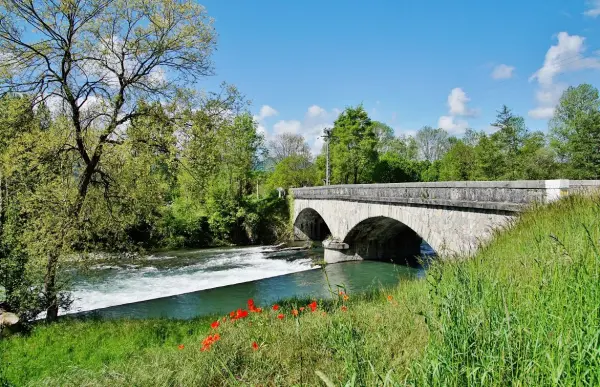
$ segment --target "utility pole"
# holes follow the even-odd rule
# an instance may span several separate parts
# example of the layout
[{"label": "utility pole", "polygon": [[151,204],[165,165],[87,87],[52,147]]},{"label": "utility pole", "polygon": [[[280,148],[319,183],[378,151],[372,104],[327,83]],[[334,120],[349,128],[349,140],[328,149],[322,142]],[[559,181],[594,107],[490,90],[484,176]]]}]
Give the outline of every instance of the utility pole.
[{"label": "utility pole", "polygon": [[326,146],[326,180],[325,184],[326,186],[330,185],[330,173],[329,146],[332,135],[332,129],[330,128],[325,128],[324,131],[325,135],[323,137],[325,138]]}]

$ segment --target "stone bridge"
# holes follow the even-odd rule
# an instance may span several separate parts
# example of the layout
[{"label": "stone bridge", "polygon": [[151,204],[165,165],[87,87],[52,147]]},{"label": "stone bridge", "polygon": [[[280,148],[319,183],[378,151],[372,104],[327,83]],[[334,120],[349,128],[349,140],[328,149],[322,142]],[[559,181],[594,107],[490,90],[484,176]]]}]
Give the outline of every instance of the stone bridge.
[{"label": "stone bridge", "polygon": [[327,186],[291,189],[294,200],[294,232],[297,240],[324,241],[326,263],[365,259],[381,260],[412,264],[420,253],[421,241],[425,241],[441,256],[447,257],[459,254],[470,254],[489,238],[494,229],[504,226],[521,211],[534,203],[547,203],[570,193],[589,190],[600,187],[600,180],[543,180],[539,181],[497,181],[376,184]]}]

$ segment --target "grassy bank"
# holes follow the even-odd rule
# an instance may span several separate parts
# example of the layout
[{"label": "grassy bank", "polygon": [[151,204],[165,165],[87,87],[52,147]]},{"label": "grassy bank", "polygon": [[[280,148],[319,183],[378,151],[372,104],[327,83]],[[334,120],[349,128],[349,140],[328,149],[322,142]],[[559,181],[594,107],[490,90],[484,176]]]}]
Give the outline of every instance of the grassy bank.
[{"label": "grassy bank", "polygon": [[[600,385],[600,199],[570,197],[555,204],[528,212],[510,229],[500,233],[471,260],[433,265],[425,280],[401,284],[393,289],[319,302],[316,311],[300,310],[312,300],[288,300],[276,312],[269,306],[244,318],[222,321],[216,329],[210,327],[211,322],[224,316],[186,321],[153,320],[139,321],[66,321],[50,326],[38,326],[28,337],[16,337],[0,342],[0,371],[5,385],[216,385],[245,383],[255,385],[316,385],[328,379],[337,386],[354,380],[354,385],[529,385]],[[221,337],[206,351],[201,351],[203,340],[217,332]],[[299,309],[298,318],[290,312]]]}]

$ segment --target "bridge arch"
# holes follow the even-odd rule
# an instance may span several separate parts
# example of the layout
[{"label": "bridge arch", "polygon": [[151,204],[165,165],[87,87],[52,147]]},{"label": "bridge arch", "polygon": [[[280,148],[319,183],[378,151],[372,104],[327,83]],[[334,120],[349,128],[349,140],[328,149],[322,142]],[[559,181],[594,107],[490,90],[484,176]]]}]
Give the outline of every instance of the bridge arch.
[{"label": "bridge arch", "polygon": [[421,245],[424,239],[411,228],[399,220],[385,216],[373,216],[365,219],[357,223],[346,235],[342,241],[351,248],[345,254],[353,254],[356,259],[360,259],[384,261],[413,266],[417,266],[420,264],[418,257],[421,253]]},{"label": "bridge arch", "polygon": [[323,241],[332,234],[326,222],[319,212],[311,208],[308,207],[301,210],[299,214],[296,217],[294,223],[294,235],[296,239],[303,240]]}]

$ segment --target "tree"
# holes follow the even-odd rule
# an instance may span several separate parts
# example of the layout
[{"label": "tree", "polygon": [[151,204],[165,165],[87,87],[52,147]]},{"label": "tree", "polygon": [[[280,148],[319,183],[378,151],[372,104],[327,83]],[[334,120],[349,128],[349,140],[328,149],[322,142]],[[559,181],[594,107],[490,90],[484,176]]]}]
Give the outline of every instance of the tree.
[{"label": "tree", "polygon": [[[67,2],[7,0],[0,3],[0,51],[4,55],[0,67],[0,89],[5,92],[30,93],[35,104],[51,99],[63,107],[67,121],[64,129],[69,133],[65,144],[76,172],[76,192],[56,202],[66,207],[56,213],[64,215],[64,221],[55,221],[44,224],[31,223],[33,227],[49,227],[37,235],[47,243],[43,249],[47,258],[44,293],[47,300],[47,320],[55,320],[58,314],[58,295],[56,287],[56,278],[60,256],[65,254],[85,218],[82,213],[93,213],[92,209],[84,210],[90,186],[94,184],[111,184],[103,166],[103,157],[106,151],[124,144],[122,136],[124,125],[140,115],[140,100],[154,101],[178,95],[179,87],[211,73],[210,55],[215,47],[215,34],[211,23],[202,7],[190,0],[75,0]],[[31,208],[44,208],[32,204]]]},{"label": "tree", "polygon": [[473,169],[474,153],[473,148],[467,145],[459,139],[440,160],[440,170],[439,179],[442,181],[463,181],[470,180],[473,174]]},{"label": "tree", "polygon": [[592,179],[600,178],[600,97],[597,89],[589,84],[583,84],[576,87],[570,87],[563,93],[553,118],[550,123],[552,138],[552,146],[557,152],[565,168],[564,173],[571,178]]},{"label": "tree", "polygon": [[376,183],[394,183],[419,181],[419,172],[413,161],[402,158],[398,153],[390,152],[381,154],[374,169],[373,176],[373,181]]},{"label": "tree", "polygon": [[374,166],[377,159],[377,139],[373,129],[373,124],[368,115],[362,106],[354,108],[350,107],[345,109],[336,120],[332,132],[332,141],[330,146],[332,169],[332,181],[336,183],[348,184],[351,183],[365,183],[370,181],[371,177],[371,171]]},{"label": "tree", "polygon": [[448,133],[444,130],[440,128],[439,129],[435,129],[429,126],[423,126],[417,133],[415,138],[419,151],[420,158],[432,162],[440,159],[447,150],[449,146],[448,137]]},{"label": "tree", "polygon": [[497,142],[501,151],[504,155],[506,171],[503,178],[511,180],[519,179],[521,149],[528,136],[528,132],[523,117],[515,116],[507,106],[503,105],[500,111],[497,112],[497,119],[491,125],[500,129],[492,135],[492,140]]},{"label": "tree", "polygon": [[268,180],[268,186],[271,188],[276,188],[281,187],[287,189],[291,187],[296,187],[313,186],[319,183],[318,175],[316,167],[306,155],[293,155],[285,158],[278,163]]},{"label": "tree", "polygon": [[499,144],[492,138],[486,135],[480,136],[478,144],[474,148],[474,154],[475,162],[473,174],[473,178],[476,180],[500,180],[505,173],[506,167],[505,168],[506,158],[501,151]]},{"label": "tree", "polygon": [[275,136],[269,141],[268,145],[269,155],[274,159],[275,163],[279,163],[285,158],[293,156],[302,156],[310,159],[311,155],[310,148],[305,140],[304,136],[290,133],[283,133]]}]

